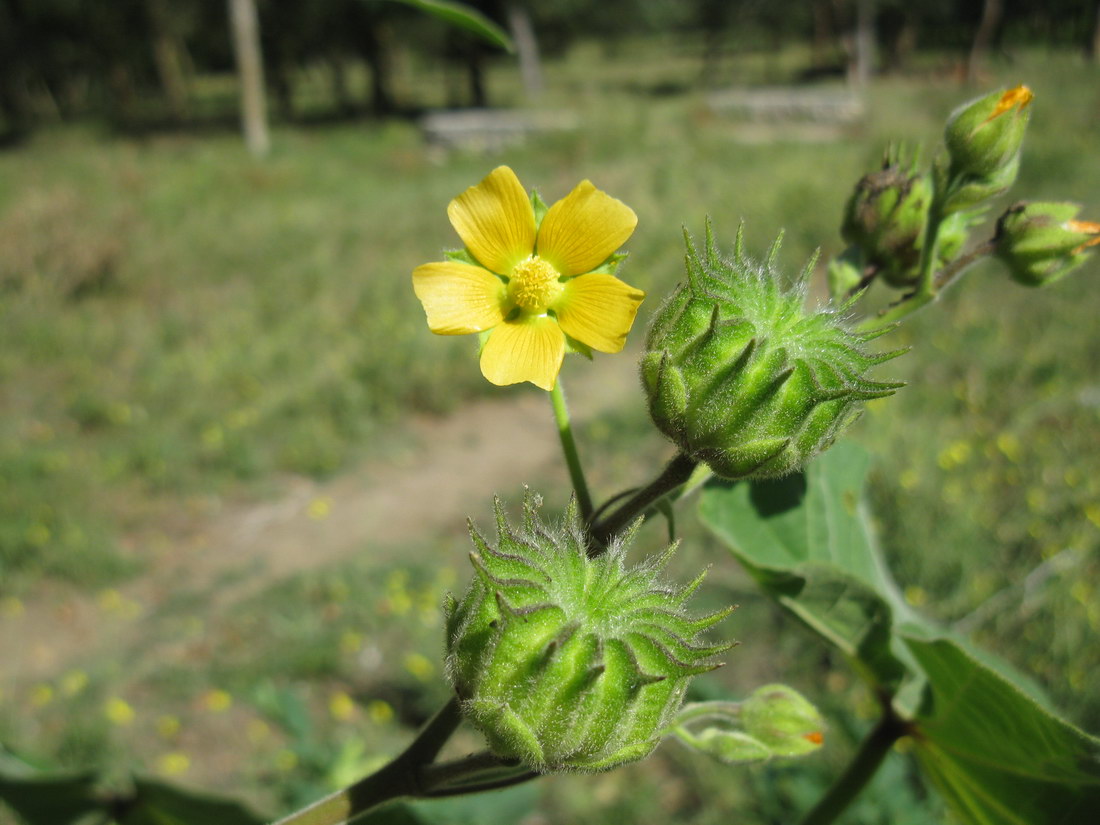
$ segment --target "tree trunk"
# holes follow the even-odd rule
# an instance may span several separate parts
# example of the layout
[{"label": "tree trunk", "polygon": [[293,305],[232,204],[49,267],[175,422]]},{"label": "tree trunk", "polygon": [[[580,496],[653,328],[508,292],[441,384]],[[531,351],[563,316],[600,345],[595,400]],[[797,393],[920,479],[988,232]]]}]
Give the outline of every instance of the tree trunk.
[{"label": "tree trunk", "polygon": [[339,50],[331,50],[327,59],[334,102],[339,114],[345,117],[352,115],[356,110],[350,94],[347,76],[345,57]]},{"label": "tree trunk", "polygon": [[388,32],[383,23],[372,17],[363,28],[356,42],[359,53],[369,65],[371,94],[370,103],[371,112],[376,116],[383,116],[391,113],[395,107],[395,101],[392,92],[392,66],[388,44]]},{"label": "tree trunk", "polygon": [[474,43],[469,45],[466,55],[466,60],[468,91],[471,106],[478,108],[486,108],[488,104],[485,81],[484,60],[484,52],[479,43]]},{"label": "tree trunk", "polygon": [[267,121],[262,59],[259,32],[259,26],[254,0],[229,0],[229,12],[240,85],[242,125],[246,145],[253,156],[260,157],[268,152],[270,145]]},{"label": "tree trunk", "polygon": [[853,48],[854,54],[849,69],[849,82],[857,89],[865,89],[869,82],[874,62],[875,40],[874,24],[875,18],[874,0],[856,0],[856,18]]},{"label": "tree trunk", "polygon": [[170,116],[176,124],[185,123],[190,117],[188,92],[180,39],[172,27],[168,0],[146,0],[146,8],[151,31],[154,61],[164,95],[168,104]]},{"label": "tree trunk", "polygon": [[529,12],[525,6],[513,3],[508,6],[507,15],[509,26],[516,48],[525,96],[528,100],[533,100],[540,95],[543,87],[539,53],[537,41]]},{"label": "tree trunk", "polygon": [[1087,45],[1087,54],[1090,60],[1095,63],[1100,61],[1100,0],[1096,0],[1094,11],[1094,24],[1090,40]]},{"label": "tree trunk", "polygon": [[828,0],[813,0],[812,7],[812,23],[813,27],[811,53],[811,66],[816,69],[821,69],[826,67],[835,60],[836,48],[836,38],[833,23],[832,7]]},{"label": "tree trunk", "polygon": [[973,84],[977,81],[983,65],[986,59],[995,33],[1000,23],[1003,12],[1003,0],[984,0],[982,16],[972,44],[967,64],[966,76],[967,82]]}]

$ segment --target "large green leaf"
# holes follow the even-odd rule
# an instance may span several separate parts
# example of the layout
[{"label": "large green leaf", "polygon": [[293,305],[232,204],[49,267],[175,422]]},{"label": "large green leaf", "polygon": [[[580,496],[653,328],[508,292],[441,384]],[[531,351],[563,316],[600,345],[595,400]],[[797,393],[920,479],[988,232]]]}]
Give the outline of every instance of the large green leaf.
[{"label": "large green leaf", "polygon": [[920,622],[904,602],[878,554],[864,510],[862,494],[869,461],[868,453],[849,443],[841,443],[811,463],[803,473],[768,482],[709,483],[698,505],[703,523],[723,541],[768,594],[817,633],[844,652],[872,683],[894,689],[906,674],[908,653],[892,641],[893,619]]},{"label": "large green leaf", "polygon": [[27,825],[74,825],[89,814],[101,810],[104,804],[95,796],[95,775],[21,776],[10,775],[4,770],[0,775],[0,799],[16,812]]},{"label": "large green leaf", "polygon": [[453,0],[394,0],[431,14],[451,24],[471,32],[486,41],[502,48],[512,54],[515,50],[511,38],[495,23],[473,7]]},{"label": "large green leaf", "polygon": [[1008,679],[976,659],[953,639],[903,635],[903,639],[927,677],[925,700],[917,714],[914,742],[918,757],[927,774],[965,821],[985,825],[1090,825],[1100,820],[1100,739],[1087,735],[1046,710]]},{"label": "large green leaf", "polygon": [[119,818],[120,825],[215,825],[263,825],[264,820],[235,801],[206,795],[154,780],[137,778],[134,783],[133,797],[124,804],[124,812]]}]

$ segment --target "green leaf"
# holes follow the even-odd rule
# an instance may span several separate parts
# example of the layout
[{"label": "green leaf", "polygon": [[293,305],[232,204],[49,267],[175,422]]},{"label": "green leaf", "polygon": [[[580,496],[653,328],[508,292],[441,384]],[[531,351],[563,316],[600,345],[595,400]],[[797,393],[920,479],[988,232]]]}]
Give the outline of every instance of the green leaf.
[{"label": "green leaf", "polygon": [[529,782],[491,793],[481,793],[429,801],[415,801],[406,803],[407,807],[423,821],[432,825],[482,825],[486,823],[503,823],[520,822],[529,816],[538,804],[540,793],[537,783]]},{"label": "green leaf", "polygon": [[703,523],[730,549],[768,595],[845,654],[873,685],[895,689],[908,671],[908,653],[891,639],[894,618],[920,624],[920,620],[909,610],[881,559],[871,533],[862,498],[869,458],[866,452],[845,441],[810,463],[804,472],[773,481],[745,483],[708,482],[698,506]]},{"label": "green leaf", "polygon": [[95,774],[20,776],[10,774],[6,767],[0,774],[0,799],[18,814],[29,825],[73,825],[86,816],[97,811],[102,811],[104,804],[95,794]]},{"label": "green leaf", "polygon": [[514,53],[515,49],[511,39],[503,29],[480,12],[468,5],[450,0],[393,0],[431,14],[449,23],[472,33],[484,40],[503,49],[509,53]]},{"label": "green leaf", "polygon": [[133,800],[126,806],[126,812],[119,818],[119,825],[223,825],[264,825],[265,820],[235,801],[198,793],[158,781],[138,778],[134,784]]},{"label": "green leaf", "polygon": [[928,678],[925,699],[917,715],[914,742],[919,761],[936,786],[965,821],[986,825],[1032,825],[1037,822],[1062,825],[1089,825],[1096,822],[1100,804],[1100,739],[1088,735],[1043,708],[1011,681],[973,657],[955,640],[904,635],[903,640]]}]

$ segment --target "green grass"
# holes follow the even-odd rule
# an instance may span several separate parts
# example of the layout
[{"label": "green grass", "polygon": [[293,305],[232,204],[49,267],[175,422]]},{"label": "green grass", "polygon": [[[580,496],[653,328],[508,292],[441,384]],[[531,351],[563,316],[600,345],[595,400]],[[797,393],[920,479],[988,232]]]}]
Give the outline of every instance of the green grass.
[{"label": "green grass", "polygon": [[[698,234],[708,213],[727,246],[744,218],[749,248],[759,256],[785,226],[782,266],[794,273],[818,245],[826,257],[842,249],[836,226],[850,186],[875,164],[887,140],[934,142],[946,113],[971,93],[936,78],[888,78],[874,84],[868,122],[837,142],[740,143],[734,123],[708,112],[695,82],[698,55],[665,42],[625,44],[615,53],[588,46],[549,66],[544,108],[576,109],[582,127],[488,157],[460,153],[438,160],[408,123],[276,128],[271,158],[253,162],[233,135],[110,138],[86,125],[45,131],[0,158],[0,596],[8,613],[54,592],[55,580],[90,593],[141,572],[150,535],[181,530],[219,499],[264,498],[293,475],[332,476],[400,445],[409,414],[446,412],[489,388],[478,375],[471,340],[433,338],[409,286],[409,272],[455,243],[444,205],[498,163],[508,163],[549,202],[585,176],[632,206],[641,218],[622,277],[650,292],[649,311],[682,274],[681,226]],[[1099,652],[1100,517],[1098,268],[1096,264],[1042,293],[1015,287],[993,263],[980,266],[942,302],[905,323],[892,340],[913,350],[886,369],[910,383],[895,397],[875,404],[852,433],[878,456],[872,494],[886,550],[910,601],[944,621],[968,619],[979,640],[1037,676],[1072,719],[1100,729]],[[3,685],[0,740],[67,767],[105,766],[114,778],[138,767],[249,798],[272,811],[303,803],[397,750],[440,696],[438,606],[449,576],[466,576],[458,523],[454,533],[402,547],[403,565],[371,555],[273,583],[210,627],[202,622],[205,594],[183,594],[157,610],[172,635],[171,655],[69,662],[46,681]],[[732,811],[753,822],[789,822],[833,776],[868,721],[855,677],[761,599],[683,512],[685,547],[673,567],[683,575],[713,563],[708,599],[742,604],[725,631],[741,640],[725,670],[703,682],[704,689],[739,697],[767,680],[787,680],[821,704],[832,721],[827,754],[801,764],[732,771],[674,749],[605,777],[554,778],[538,785],[538,804],[550,821],[728,822]],[[1026,57],[996,70],[998,83],[1030,82],[1038,97],[1015,197],[1074,199],[1100,217],[1099,80],[1068,57]],[[638,408],[622,406],[583,426],[579,435],[595,486],[606,493],[638,482],[668,451]],[[905,760],[896,760],[851,818],[854,823],[939,821],[937,803],[896,796],[911,785]],[[771,81],[793,57],[751,57],[733,71]],[[516,79],[500,68],[489,79],[499,100],[517,99]],[[426,74],[419,95],[431,103],[442,86]],[[685,88],[683,94],[643,95],[662,84]],[[546,490],[550,505],[565,499],[561,488]]]}]

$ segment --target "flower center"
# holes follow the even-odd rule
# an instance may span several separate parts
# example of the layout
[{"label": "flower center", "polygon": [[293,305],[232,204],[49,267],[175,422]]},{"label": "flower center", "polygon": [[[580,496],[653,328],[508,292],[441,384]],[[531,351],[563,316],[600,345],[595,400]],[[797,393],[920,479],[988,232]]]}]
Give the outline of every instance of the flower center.
[{"label": "flower center", "polygon": [[559,279],[561,274],[547,261],[537,256],[532,256],[517,264],[511,271],[508,286],[508,294],[512,301],[524,311],[541,314],[556,300],[561,293],[563,286]]}]

